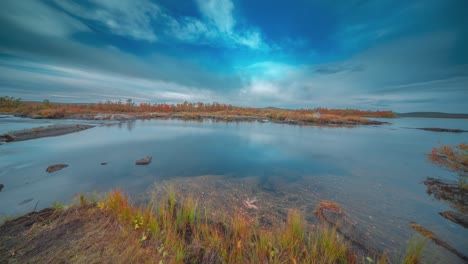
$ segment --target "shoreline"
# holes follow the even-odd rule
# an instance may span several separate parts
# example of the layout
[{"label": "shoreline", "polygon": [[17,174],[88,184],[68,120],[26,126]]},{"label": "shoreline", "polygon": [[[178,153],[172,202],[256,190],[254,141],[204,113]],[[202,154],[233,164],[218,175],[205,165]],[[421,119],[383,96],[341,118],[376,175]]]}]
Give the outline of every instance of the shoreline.
[{"label": "shoreline", "polygon": [[41,138],[48,137],[58,136],[72,133],[77,132],[95,127],[94,125],[77,124],[63,125],[65,124],[59,125],[55,124],[55,125],[37,127],[30,129],[25,129],[21,130],[13,131],[0,135],[0,143],[7,142],[12,142],[23,141]]},{"label": "shoreline", "polygon": [[[128,262],[146,262],[155,259],[170,263],[253,263],[260,259],[269,262],[284,262],[295,258],[300,263],[324,262],[357,263],[367,257],[379,263],[386,259],[385,253],[379,253],[357,247],[348,239],[344,237],[326,221],[317,226],[309,226],[299,211],[290,211],[285,222],[269,228],[261,228],[256,222],[242,216],[219,218],[213,216],[197,205],[197,201],[189,197],[180,197],[169,190],[166,196],[155,203],[155,207],[142,207],[133,205],[118,190],[108,194],[106,198],[96,201],[80,196],[79,203],[66,208],[62,205],[31,212],[6,221],[0,225],[0,262],[32,262],[78,260],[85,262],[92,260],[122,260],[122,253]],[[261,242],[268,240],[270,247]],[[56,250],[46,250],[52,247]],[[272,250],[277,253],[271,255]]]},{"label": "shoreline", "polygon": [[226,115],[217,115],[200,113],[170,114],[157,112],[159,113],[149,113],[132,115],[128,113],[121,114],[117,113],[78,114],[68,115],[63,117],[49,118],[45,118],[38,116],[27,114],[9,113],[9,115],[22,118],[41,119],[66,120],[76,120],[99,121],[105,120],[118,121],[148,120],[152,119],[161,120],[167,120],[171,119],[175,120],[196,121],[210,120],[222,122],[248,122],[271,123],[305,126],[341,127],[351,127],[363,125],[376,125],[391,124],[388,122],[378,121],[365,118],[357,118],[352,116],[348,117],[341,117],[344,119],[328,120],[318,118],[310,120],[288,119],[283,120],[260,116]]}]

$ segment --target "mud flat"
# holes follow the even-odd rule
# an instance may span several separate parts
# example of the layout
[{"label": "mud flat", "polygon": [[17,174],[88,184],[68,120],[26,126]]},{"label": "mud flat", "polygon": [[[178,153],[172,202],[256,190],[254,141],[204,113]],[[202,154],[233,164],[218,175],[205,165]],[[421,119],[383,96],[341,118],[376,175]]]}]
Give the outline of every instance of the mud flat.
[{"label": "mud flat", "polygon": [[29,129],[20,130],[7,133],[0,136],[0,142],[7,142],[22,141],[40,138],[56,136],[63,135],[80,131],[88,129],[94,127],[93,125],[75,124],[70,125],[54,125]]}]

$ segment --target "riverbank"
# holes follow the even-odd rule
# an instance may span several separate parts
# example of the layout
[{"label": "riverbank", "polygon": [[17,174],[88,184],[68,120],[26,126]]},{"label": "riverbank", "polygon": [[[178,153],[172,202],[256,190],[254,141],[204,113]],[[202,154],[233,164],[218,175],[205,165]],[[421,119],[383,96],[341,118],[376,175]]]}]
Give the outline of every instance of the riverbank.
[{"label": "riverbank", "polygon": [[40,138],[58,136],[76,132],[92,128],[94,127],[93,125],[77,124],[73,124],[67,125],[61,124],[63,125],[54,125],[38,127],[30,129],[26,129],[14,131],[9,132],[0,136],[0,142],[11,142],[22,141]]},{"label": "riverbank", "polygon": [[[198,207],[197,201],[189,197],[181,198],[169,189],[166,198],[148,207],[134,207],[121,192],[115,191],[98,202],[87,200],[81,195],[79,204],[66,209],[59,205],[7,221],[0,228],[0,263],[22,263],[65,262],[86,263],[95,262],[170,263],[341,263],[387,263],[386,255],[380,256],[363,254],[354,250],[350,242],[325,223],[319,226],[309,226],[300,212],[291,210],[284,223],[268,229],[260,227],[256,221],[252,221],[242,216],[218,218],[210,218],[210,214]],[[413,253],[408,254],[403,259],[420,258]]]},{"label": "riverbank", "polygon": [[[221,113],[174,113],[174,114],[155,112],[151,112],[149,113],[128,113],[124,114],[112,113],[82,114],[75,114],[58,117],[46,117],[53,119],[93,120],[97,121],[102,120],[127,121],[156,119],[163,120],[177,120],[196,121],[211,120],[217,122],[251,122],[287,124],[294,125],[309,126],[322,126],[333,127],[365,125],[375,125],[390,124],[387,122],[373,120],[361,117],[351,116],[326,116],[320,117],[310,116],[285,118],[273,118],[261,115],[254,116],[248,115],[236,115]],[[33,115],[18,114],[12,113],[14,116],[37,119],[43,119],[44,117]]]},{"label": "riverbank", "polygon": [[52,103],[46,100],[42,102],[23,102],[7,97],[4,104],[0,106],[0,112],[11,114],[22,117],[58,119],[103,120],[163,119],[201,120],[206,119],[227,122],[245,122],[252,121],[302,125],[335,126],[376,125],[387,123],[368,119],[372,118],[392,118],[397,116],[391,111],[368,111],[349,109],[329,109],[325,108],[305,109],[297,109],[263,108],[241,107],[217,103],[207,104],[202,103],[164,104],[150,104],[146,103],[136,104],[128,99],[126,103],[120,102],[110,102],[91,104],[68,104]]}]

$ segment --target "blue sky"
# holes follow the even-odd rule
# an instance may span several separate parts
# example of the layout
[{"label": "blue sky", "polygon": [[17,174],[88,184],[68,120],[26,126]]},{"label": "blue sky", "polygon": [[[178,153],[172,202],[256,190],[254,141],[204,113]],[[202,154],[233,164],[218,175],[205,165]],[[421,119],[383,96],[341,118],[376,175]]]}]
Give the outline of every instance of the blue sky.
[{"label": "blue sky", "polygon": [[468,8],[468,2],[463,0],[388,1],[340,0],[333,1],[217,0],[174,1],[170,0],[84,0],[80,1],[60,0],[5,0],[0,11],[0,95],[16,96],[28,100],[44,100],[67,102],[92,102],[132,98],[138,102],[161,102],[174,103],[186,101],[220,102],[243,106],[303,108],[322,107],[336,108],[389,109],[399,112],[422,111],[468,112],[468,20],[465,12]]}]

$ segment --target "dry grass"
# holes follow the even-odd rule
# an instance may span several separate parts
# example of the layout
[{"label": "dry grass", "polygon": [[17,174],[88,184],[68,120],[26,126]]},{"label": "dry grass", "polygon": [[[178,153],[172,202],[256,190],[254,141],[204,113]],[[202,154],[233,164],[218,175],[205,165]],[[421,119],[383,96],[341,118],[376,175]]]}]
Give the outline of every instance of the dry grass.
[{"label": "dry grass", "polygon": [[[240,215],[233,217],[227,217],[222,221],[214,221],[207,216],[207,212],[198,208],[198,202],[189,196],[183,199],[175,195],[174,189],[170,189],[166,197],[158,202],[144,207],[132,205],[124,194],[117,190],[109,194],[98,203],[90,203],[81,195],[80,204],[66,209],[47,209],[8,221],[0,227],[0,263],[61,263],[65,262],[82,263],[389,263],[385,255],[380,258],[357,257],[348,242],[334,228],[327,225],[309,225],[301,212],[294,210],[289,211],[286,221],[279,225],[268,229],[260,227],[258,221],[247,219]],[[408,258],[419,259],[418,255],[412,258],[410,253]],[[340,209],[330,204],[333,210]]]},{"label": "dry grass", "polygon": [[331,228],[308,226],[301,213],[297,211],[290,211],[286,223],[269,230],[260,228],[258,222],[245,219],[241,214],[221,222],[214,222],[204,217],[205,212],[197,209],[197,202],[190,197],[182,201],[177,201],[174,192],[170,190],[165,200],[157,206],[152,205],[153,209],[130,206],[127,199],[117,190],[108,196],[106,200],[98,205],[102,210],[112,212],[121,220],[132,226],[134,230],[142,240],[163,248],[158,256],[166,262],[177,262],[181,261],[193,263],[203,259],[210,259],[216,263],[313,263],[352,263],[357,262],[348,243]]}]

